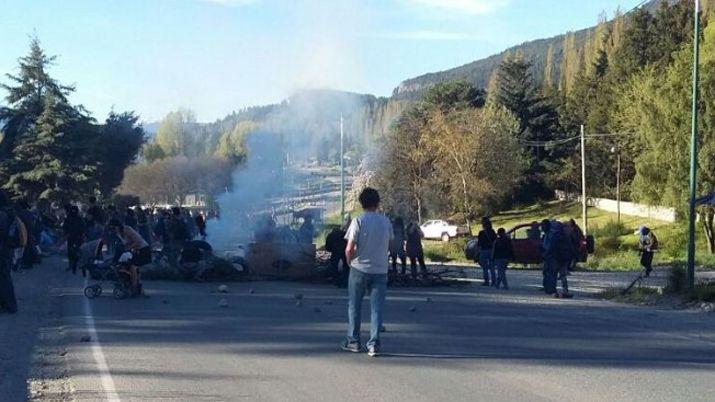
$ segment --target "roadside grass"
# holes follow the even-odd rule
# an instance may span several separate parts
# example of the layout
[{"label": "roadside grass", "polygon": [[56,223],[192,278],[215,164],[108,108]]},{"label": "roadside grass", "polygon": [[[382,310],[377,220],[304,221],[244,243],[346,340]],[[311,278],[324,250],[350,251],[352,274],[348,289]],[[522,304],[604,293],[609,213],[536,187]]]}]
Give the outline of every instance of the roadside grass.
[{"label": "roadside grass", "polygon": [[603,291],[600,295],[604,299],[623,303],[638,304],[653,304],[659,301],[663,295],[662,291],[660,289],[645,287],[636,287],[627,293],[623,295],[623,288],[610,288]]},{"label": "roadside grass", "polygon": [[639,285],[633,288],[628,292],[624,294],[624,287],[614,287],[607,289],[600,293],[601,297],[607,300],[626,303],[651,305],[658,304],[669,304],[674,306],[689,307],[697,307],[702,308],[706,304],[711,304],[710,309],[712,310],[712,303],[715,303],[715,282],[711,281],[705,281],[696,284],[694,290],[691,292],[687,290],[685,267],[683,263],[676,263],[669,269],[667,284],[664,288],[643,286]]}]

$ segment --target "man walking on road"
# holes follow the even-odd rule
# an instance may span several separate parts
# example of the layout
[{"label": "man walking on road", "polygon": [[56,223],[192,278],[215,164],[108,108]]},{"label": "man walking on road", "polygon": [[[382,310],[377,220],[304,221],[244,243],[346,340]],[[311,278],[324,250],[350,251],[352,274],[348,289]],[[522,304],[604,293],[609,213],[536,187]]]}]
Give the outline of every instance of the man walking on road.
[{"label": "man walking on road", "polygon": [[348,331],[347,338],[342,345],[343,349],[350,352],[360,352],[362,348],[360,340],[361,310],[363,298],[367,292],[370,299],[371,311],[371,325],[370,338],[366,345],[369,356],[377,356],[380,352],[380,329],[382,325],[382,312],[385,299],[388,280],[388,258],[389,246],[393,237],[392,226],[388,218],[377,212],[380,200],[379,194],[375,189],[365,188],[359,196],[359,201],[364,211],[362,215],[352,221],[345,238],[348,242],[346,250],[347,261],[351,266],[348,283],[349,304],[348,309]]}]

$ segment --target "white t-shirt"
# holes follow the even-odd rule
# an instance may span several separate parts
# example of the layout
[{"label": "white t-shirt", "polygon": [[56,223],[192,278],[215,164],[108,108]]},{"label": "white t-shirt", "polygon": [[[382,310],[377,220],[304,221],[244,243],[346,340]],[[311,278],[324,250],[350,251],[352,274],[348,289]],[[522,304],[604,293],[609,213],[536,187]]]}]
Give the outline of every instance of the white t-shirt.
[{"label": "white t-shirt", "polygon": [[354,268],[362,272],[370,274],[387,274],[388,270],[388,264],[389,246],[393,238],[393,233],[392,226],[388,218],[381,214],[376,212],[366,212],[353,220],[346,234],[345,239],[356,244],[356,252],[354,258],[350,264]]}]

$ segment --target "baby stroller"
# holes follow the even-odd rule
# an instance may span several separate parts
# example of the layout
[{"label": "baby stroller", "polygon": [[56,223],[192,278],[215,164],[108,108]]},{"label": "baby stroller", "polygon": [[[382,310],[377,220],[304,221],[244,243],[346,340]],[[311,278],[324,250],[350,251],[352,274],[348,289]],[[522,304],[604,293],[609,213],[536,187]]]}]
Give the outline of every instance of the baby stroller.
[{"label": "baby stroller", "polygon": [[132,254],[127,252],[122,254],[116,261],[102,258],[102,252],[103,244],[101,240],[97,240],[92,242],[86,243],[80,248],[80,260],[88,254],[93,255],[93,259],[86,261],[81,265],[82,269],[89,271],[89,278],[94,282],[85,287],[84,294],[87,298],[92,299],[101,296],[104,284],[107,282],[113,283],[113,294],[116,299],[125,299],[131,297],[135,297],[142,294],[142,285],[140,284],[134,289],[131,284],[131,276],[129,270]]}]

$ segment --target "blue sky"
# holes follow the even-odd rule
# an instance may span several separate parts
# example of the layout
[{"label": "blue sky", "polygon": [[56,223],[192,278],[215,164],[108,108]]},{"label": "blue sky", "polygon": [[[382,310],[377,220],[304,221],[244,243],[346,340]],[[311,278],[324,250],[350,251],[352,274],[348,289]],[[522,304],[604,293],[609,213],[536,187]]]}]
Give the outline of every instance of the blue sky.
[{"label": "blue sky", "polygon": [[454,67],[498,52],[515,44],[593,25],[601,12],[611,13],[619,7],[627,11],[641,0],[250,0],[0,0],[0,73],[16,73],[17,58],[27,52],[29,35],[36,34],[49,54],[58,55],[57,63],[50,72],[62,82],[76,84],[78,90],[70,99],[85,106],[101,121],[113,107],[116,111],[135,110],[147,121],[156,121],[169,111],[182,107],[194,110],[201,121],[212,121],[242,107],[277,102],[301,87],[326,87],[387,96],[401,80],[425,73]]}]

